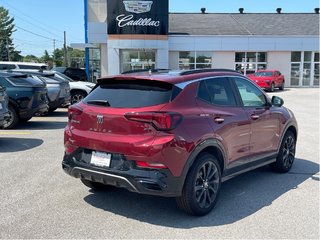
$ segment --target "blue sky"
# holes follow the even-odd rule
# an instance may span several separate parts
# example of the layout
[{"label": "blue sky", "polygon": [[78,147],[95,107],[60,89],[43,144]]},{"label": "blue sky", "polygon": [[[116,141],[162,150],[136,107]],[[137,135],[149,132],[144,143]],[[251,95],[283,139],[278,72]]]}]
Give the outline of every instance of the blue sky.
[{"label": "blue sky", "polygon": [[[9,10],[10,15],[14,17],[17,31],[13,35],[15,46],[24,55],[32,54],[41,57],[46,49],[50,54],[53,49],[53,39],[56,39],[56,47],[61,48],[63,43],[63,31],[67,31],[67,40],[68,44],[78,42],[84,42],[84,11],[83,0],[0,0],[0,5]],[[247,13],[263,13],[267,12],[274,13],[276,8],[281,7],[283,13],[302,12],[313,12],[315,7],[319,7],[319,0],[169,0],[169,12],[200,12],[200,8],[205,7],[209,13],[236,13],[240,7],[243,7]]]}]

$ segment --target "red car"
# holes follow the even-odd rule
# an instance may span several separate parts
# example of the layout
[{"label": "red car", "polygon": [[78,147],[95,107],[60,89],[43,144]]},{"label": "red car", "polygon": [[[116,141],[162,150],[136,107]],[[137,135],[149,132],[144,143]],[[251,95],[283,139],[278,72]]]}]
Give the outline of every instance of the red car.
[{"label": "red car", "polygon": [[267,90],[271,92],[273,92],[275,88],[279,88],[280,90],[284,90],[284,85],[285,81],[284,77],[279,71],[275,70],[258,70],[256,73],[248,75],[248,76],[251,80],[255,82],[262,88]]},{"label": "red car", "polygon": [[67,174],[80,179],[87,186],[94,190],[105,189],[106,185],[121,187],[138,193],[170,197],[176,197],[178,207],[193,215],[204,215],[211,211],[218,198],[221,183],[241,173],[269,164],[278,172],[288,172],[294,162],[297,133],[297,123],[292,112],[283,106],[283,100],[278,97],[269,98],[262,90],[241,74],[231,70],[215,69],[160,73],[135,73],[99,79],[97,84],[90,94],[80,102],[69,107],[68,116],[69,120],[64,133],[65,152],[62,167]]}]

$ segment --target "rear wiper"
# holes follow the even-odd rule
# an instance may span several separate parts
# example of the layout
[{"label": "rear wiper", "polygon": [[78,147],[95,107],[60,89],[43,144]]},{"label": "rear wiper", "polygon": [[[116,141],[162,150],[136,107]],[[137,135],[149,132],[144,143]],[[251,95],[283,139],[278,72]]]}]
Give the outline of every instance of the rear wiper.
[{"label": "rear wiper", "polygon": [[93,101],[88,101],[87,104],[97,105],[102,106],[110,107],[111,106],[107,100],[91,100]]}]

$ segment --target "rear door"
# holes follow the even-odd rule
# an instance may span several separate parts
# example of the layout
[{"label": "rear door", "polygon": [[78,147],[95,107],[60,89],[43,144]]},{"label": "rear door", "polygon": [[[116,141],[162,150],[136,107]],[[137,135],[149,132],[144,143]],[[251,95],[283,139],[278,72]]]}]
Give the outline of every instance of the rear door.
[{"label": "rear door", "polygon": [[198,99],[199,99],[198,104],[201,108],[205,116],[207,116],[209,123],[212,127],[212,133],[216,139],[219,139],[223,144],[227,153],[228,164],[237,163],[237,161],[243,159],[244,161],[250,153],[249,145],[250,143],[250,121],[244,109],[238,103],[228,78],[226,77],[219,77],[201,81],[199,84]]}]

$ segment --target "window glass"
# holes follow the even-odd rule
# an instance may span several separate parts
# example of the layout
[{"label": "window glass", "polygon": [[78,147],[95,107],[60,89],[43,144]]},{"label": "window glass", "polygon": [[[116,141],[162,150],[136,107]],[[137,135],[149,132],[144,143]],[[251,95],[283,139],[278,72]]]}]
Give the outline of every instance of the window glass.
[{"label": "window glass", "polygon": [[245,52],[236,52],[235,55],[235,62],[246,62]]},{"label": "window glass", "polygon": [[0,70],[7,70],[14,69],[17,67],[15,65],[11,64],[0,64]]},{"label": "window glass", "polygon": [[291,62],[300,62],[301,60],[301,52],[292,52],[291,55]]},{"label": "window glass", "polygon": [[196,52],[192,51],[182,51],[184,52],[179,52],[179,69],[184,70],[196,69],[203,68],[211,68],[212,66],[212,54],[211,52],[199,51]]},{"label": "window glass", "polygon": [[[209,101],[207,100],[210,99],[211,103],[215,105],[222,106],[236,106],[236,101],[230,86],[229,81],[227,78],[215,78],[213,79],[205,80],[205,84],[204,83],[200,84],[199,93],[199,94],[202,93],[204,97],[208,98],[203,100]],[[206,89],[202,89],[201,85],[206,85]],[[207,91],[210,97],[206,97],[205,92]]]},{"label": "window glass", "polygon": [[133,81],[135,80],[127,81],[113,81],[111,80],[107,83],[102,84],[96,88],[85,98],[84,102],[88,104],[93,101],[107,101],[111,107],[116,108],[131,108],[144,107],[162,104],[171,101],[173,85],[166,83],[154,81]]},{"label": "window glass", "polygon": [[154,50],[122,50],[121,53],[121,59],[122,63],[121,66],[122,72],[143,69],[155,68],[156,64],[155,63],[156,55],[156,51]]},{"label": "window glass", "polygon": [[319,72],[320,74],[320,64],[318,63],[317,62],[314,66],[314,86],[319,86],[319,81],[320,77],[318,76],[320,76]]},{"label": "window glass", "polygon": [[248,81],[240,78],[234,78],[235,80],[236,85],[238,89],[244,106],[247,107],[261,107],[266,106],[266,99],[262,91],[258,89],[258,88]]},{"label": "window glass", "polygon": [[199,87],[198,92],[198,96],[199,98],[208,102],[212,102],[211,101],[207,88],[206,83],[205,81],[201,81]]},{"label": "window glass", "polygon": [[196,52],[196,68],[211,68],[212,66],[212,53],[210,52],[204,52],[198,51],[200,52]]},{"label": "window glass", "polygon": [[300,63],[292,63],[291,66],[291,78],[290,82],[291,86],[297,86],[299,85],[300,71]]},{"label": "window glass", "polygon": [[314,55],[314,62],[319,62],[319,52],[315,52]]},{"label": "window glass", "polygon": [[308,51],[309,52],[304,52],[304,61],[306,62],[310,62],[311,60],[311,58],[312,52]]},{"label": "window glass", "polygon": [[245,75],[250,74],[252,74],[258,70],[262,70],[267,68],[267,53],[265,52],[236,52],[235,55],[235,63],[236,61],[235,68],[238,72],[239,71]]}]

